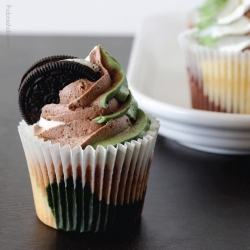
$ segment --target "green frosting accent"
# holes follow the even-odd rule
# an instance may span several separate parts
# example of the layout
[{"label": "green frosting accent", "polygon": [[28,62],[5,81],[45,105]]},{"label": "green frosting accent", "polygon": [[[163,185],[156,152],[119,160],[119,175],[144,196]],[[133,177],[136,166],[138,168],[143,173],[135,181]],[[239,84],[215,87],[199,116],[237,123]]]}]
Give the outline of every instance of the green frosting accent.
[{"label": "green frosting accent", "polygon": [[119,134],[111,138],[110,137],[98,139],[94,143],[90,144],[95,148],[99,145],[106,147],[110,144],[112,145],[116,145],[119,143],[123,143],[126,141],[130,141],[134,139],[142,138],[145,135],[149,128],[151,123],[150,119],[148,117],[142,110],[138,109],[137,114],[137,118],[135,122],[132,127],[122,134]]},{"label": "green frosting accent", "polygon": [[212,47],[221,39],[219,38],[214,38],[208,35],[208,36],[199,37],[198,40],[199,43],[210,48],[211,47]]},{"label": "green frosting accent", "polygon": [[197,26],[199,29],[203,29],[213,24],[214,22],[214,20],[212,20],[225,6],[229,1],[230,0],[207,0],[198,10],[200,13],[200,19],[198,23],[197,22]]},{"label": "green frosting accent", "polygon": [[94,119],[94,121],[100,123],[107,122],[111,120],[116,119],[124,115],[129,109],[132,103],[133,99],[132,94],[130,93],[127,99],[120,108],[117,112],[110,115],[104,116],[100,116]]},{"label": "green frosting accent", "polygon": [[199,30],[200,31],[205,30],[205,29],[210,27],[214,25],[217,25],[217,22],[216,21],[212,19],[213,20],[199,21],[201,22],[197,23],[197,26]]},{"label": "green frosting accent", "polygon": [[[127,80],[125,74],[125,73],[120,65],[114,57],[113,57],[99,45],[102,56],[102,62],[104,66],[108,71],[111,76],[112,82],[113,80],[113,85],[111,89],[103,95],[100,101],[103,108],[107,108],[108,106],[107,104],[113,97],[118,96],[118,98],[124,99],[125,95],[124,96],[125,91],[125,87],[128,87]],[[120,88],[124,86],[122,89]]]},{"label": "green frosting accent", "polygon": [[115,96],[116,99],[121,102],[124,102],[127,98],[130,92],[129,91],[128,87],[124,85],[122,85],[118,92]]},{"label": "green frosting accent", "polygon": [[132,97],[133,99],[131,103],[130,107],[126,114],[130,119],[134,120],[138,119],[137,118],[138,104],[136,100],[135,101],[134,97]]},{"label": "green frosting accent", "polygon": [[[118,111],[113,114],[105,116],[100,116],[94,119],[95,122],[101,123],[108,122],[112,120],[116,119],[126,114],[134,122],[137,118],[138,104],[132,95],[128,88],[127,80],[124,72],[121,66],[114,57],[113,57],[107,52],[99,45],[101,52],[102,58],[102,62],[104,66],[108,71],[111,77],[113,84],[112,88],[106,93],[102,96],[100,101],[102,107],[106,108],[108,107],[107,103],[114,97],[122,104]],[[122,140],[123,134],[118,137],[118,136],[112,138],[107,140],[113,145],[126,141],[126,138]],[[145,123],[144,125],[147,126],[147,121],[148,120],[144,119]],[[141,131],[137,134],[140,135]],[[137,138],[134,135],[133,138]],[[103,145],[106,145],[105,141]],[[98,142],[101,144],[103,143]]]}]

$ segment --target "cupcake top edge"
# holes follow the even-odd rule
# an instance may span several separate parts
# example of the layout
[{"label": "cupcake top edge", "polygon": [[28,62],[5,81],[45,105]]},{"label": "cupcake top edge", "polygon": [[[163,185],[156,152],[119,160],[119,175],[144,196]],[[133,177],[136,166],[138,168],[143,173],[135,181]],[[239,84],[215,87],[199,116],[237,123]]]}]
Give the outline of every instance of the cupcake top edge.
[{"label": "cupcake top edge", "polygon": [[46,141],[50,140],[52,144],[60,142],[61,147],[68,144],[73,148],[79,144],[83,149],[89,145],[95,148],[99,145],[106,147],[109,145],[115,145],[143,137],[149,129],[151,121],[149,116],[139,109],[137,102],[129,89],[125,73],[118,61],[105,50],[102,46],[97,45],[90,53],[86,59],[73,58],[53,61],[45,64],[39,63],[39,67],[35,68],[29,72],[21,84],[19,92],[19,106],[23,117],[28,124],[33,125],[34,135],[44,139]]}]

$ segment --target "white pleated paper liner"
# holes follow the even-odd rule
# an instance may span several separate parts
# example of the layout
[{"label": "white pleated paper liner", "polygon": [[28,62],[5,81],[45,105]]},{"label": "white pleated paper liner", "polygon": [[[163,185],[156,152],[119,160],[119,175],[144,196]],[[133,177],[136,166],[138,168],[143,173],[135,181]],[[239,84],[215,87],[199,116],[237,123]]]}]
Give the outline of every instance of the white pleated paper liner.
[{"label": "white pleated paper liner", "polygon": [[240,52],[219,51],[215,49],[208,48],[197,43],[194,34],[196,30],[192,29],[184,32],[180,34],[179,39],[180,44],[184,53],[189,77],[193,108],[230,113],[250,114],[250,51],[247,50]]},{"label": "white pleated paper liner", "polygon": [[32,135],[33,127],[27,125],[24,121],[20,122],[18,129],[26,157],[30,176],[37,215],[41,221],[50,226],[61,230],[86,232],[90,231],[97,232],[132,224],[139,219],[142,211],[147,184],[148,177],[154,149],[159,127],[159,122],[153,117],[149,116],[151,120],[150,128],[146,135],[142,139],[134,140],[122,144],[118,144],[116,147],[109,145],[106,150],[103,146],[98,146],[95,151],[92,146],[88,146],[83,150],[79,145],[71,149],[69,145],[61,147],[59,143],[53,144],[49,141],[45,141]]}]

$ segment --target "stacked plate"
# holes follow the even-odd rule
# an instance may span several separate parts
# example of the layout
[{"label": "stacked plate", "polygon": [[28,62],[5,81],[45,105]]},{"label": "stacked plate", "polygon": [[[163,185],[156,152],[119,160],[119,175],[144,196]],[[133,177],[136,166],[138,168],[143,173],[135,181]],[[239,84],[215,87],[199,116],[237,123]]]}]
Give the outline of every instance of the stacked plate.
[{"label": "stacked plate", "polygon": [[142,22],[137,32],[133,46],[129,64],[127,77],[132,91],[141,108],[157,117],[161,123],[160,134],[192,148],[208,152],[226,154],[250,154],[250,115],[231,114],[215,112],[196,110],[191,108],[189,89],[184,59],[177,41],[178,34],[187,27],[186,17],[177,13],[173,14],[162,14],[149,17]]}]

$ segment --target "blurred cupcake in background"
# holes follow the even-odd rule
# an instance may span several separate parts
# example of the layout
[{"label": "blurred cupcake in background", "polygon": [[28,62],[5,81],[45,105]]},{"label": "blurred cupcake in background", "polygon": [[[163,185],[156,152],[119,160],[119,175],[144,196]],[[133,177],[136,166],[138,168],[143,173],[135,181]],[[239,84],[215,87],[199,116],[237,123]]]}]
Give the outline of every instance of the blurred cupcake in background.
[{"label": "blurred cupcake in background", "polygon": [[241,1],[239,0],[207,0],[204,5],[198,8],[196,16],[193,20],[195,27],[181,33],[179,37],[179,41],[184,53],[189,77],[192,101],[192,107],[198,109],[222,112],[248,114],[250,113],[250,72],[249,68],[250,56],[250,35],[250,0]]}]

